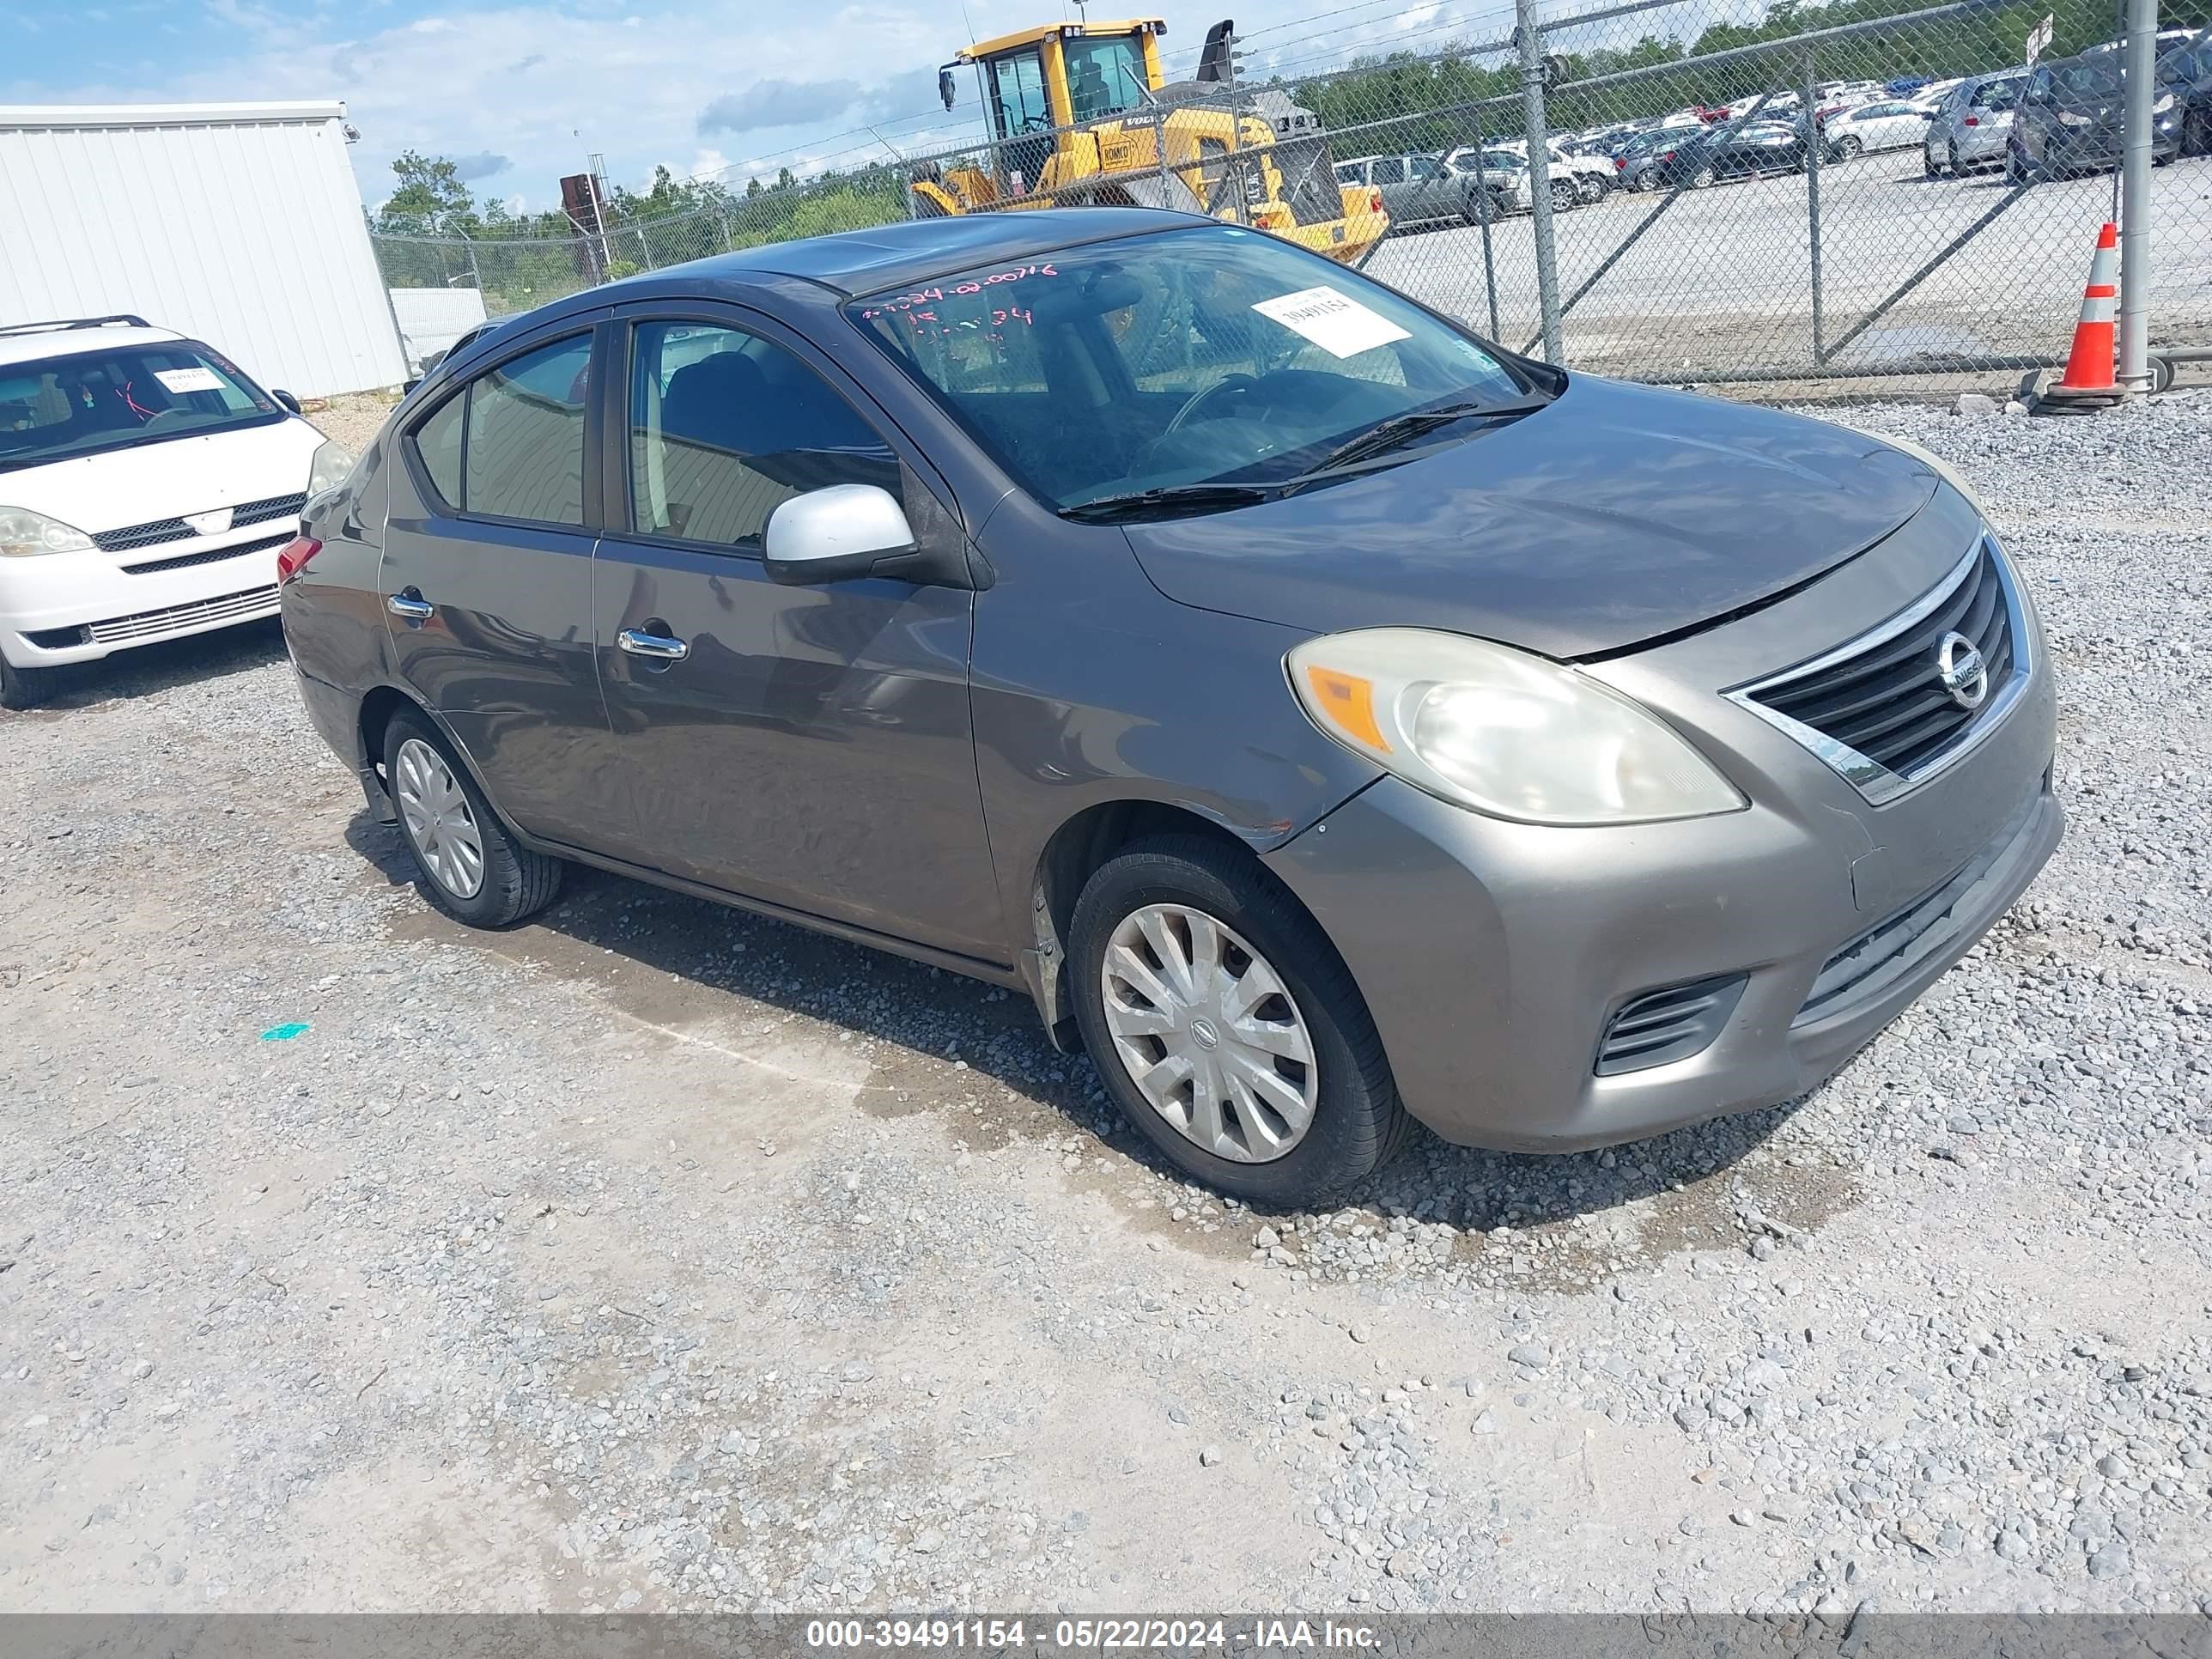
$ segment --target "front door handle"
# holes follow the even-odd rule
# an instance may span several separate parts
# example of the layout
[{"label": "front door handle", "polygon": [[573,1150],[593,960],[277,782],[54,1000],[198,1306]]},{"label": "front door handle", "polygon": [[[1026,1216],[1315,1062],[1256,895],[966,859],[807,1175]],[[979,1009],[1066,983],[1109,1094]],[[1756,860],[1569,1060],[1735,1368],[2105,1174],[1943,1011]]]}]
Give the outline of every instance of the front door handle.
[{"label": "front door handle", "polygon": [[681,661],[688,656],[689,647],[685,641],[659,633],[637,629],[623,629],[617,635],[617,644],[622,650],[631,654],[662,661]]},{"label": "front door handle", "polygon": [[400,593],[391,595],[386,601],[386,607],[390,614],[410,622],[424,622],[434,616],[434,606],[411,588]]}]

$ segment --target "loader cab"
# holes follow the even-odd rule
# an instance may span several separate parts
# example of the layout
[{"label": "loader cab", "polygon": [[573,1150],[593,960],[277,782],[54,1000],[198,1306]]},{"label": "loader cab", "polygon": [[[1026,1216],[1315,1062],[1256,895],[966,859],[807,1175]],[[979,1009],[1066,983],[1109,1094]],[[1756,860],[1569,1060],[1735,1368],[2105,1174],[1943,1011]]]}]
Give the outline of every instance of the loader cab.
[{"label": "loader cab", "polygon": [[1157,41],[1167,27],[1161,20],[1137,20],[1108,23],[1057,23],[1024,30],[966,47],[957,61],[977,66],[992,136],[1002,143],[1110,118],[1141,106],[1163,82]]}]

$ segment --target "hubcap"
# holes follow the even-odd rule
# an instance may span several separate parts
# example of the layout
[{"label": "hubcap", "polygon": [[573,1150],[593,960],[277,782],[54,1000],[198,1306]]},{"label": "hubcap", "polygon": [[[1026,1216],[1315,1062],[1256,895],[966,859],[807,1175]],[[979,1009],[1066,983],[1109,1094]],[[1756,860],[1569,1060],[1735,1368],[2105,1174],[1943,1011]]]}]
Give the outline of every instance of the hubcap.
[{"label": "hubcap", "polygon": [[461,900],[472,897],[481,890],[484,863],[482,837],[465,795],[444,757],[423,741],[410,738],[402,742],[396,757],[395,794],[407,835],[422,867],[447,891]]},{"label": "hubcap", "polygon": [[1109,940],[1101,973],[1104,1014],[1117,1059],[1149,1104],[1182,1135],[1210,1153],[1231,1161],[1260,1163],[1282,1158],[1299,1144],[1312,1122],[1318,1082],[1310,1030],[1282,979],[1248,941],[1216,919],[1189,907],[1164,904],[1142,907],[1121,921]]}]

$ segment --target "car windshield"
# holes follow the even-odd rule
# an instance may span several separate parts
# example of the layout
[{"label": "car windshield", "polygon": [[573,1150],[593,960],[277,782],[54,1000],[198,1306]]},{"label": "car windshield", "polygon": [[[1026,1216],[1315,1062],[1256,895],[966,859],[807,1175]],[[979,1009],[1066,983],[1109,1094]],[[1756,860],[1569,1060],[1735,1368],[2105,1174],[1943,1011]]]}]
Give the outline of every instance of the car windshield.
[{"label": "car windshield", "polygon": [[913,289],[852,301],[846,313],[1030,491],[1055,509],[1190,485],[1263,486],[1300,477],[1360,436],[1391,422],[1412,434],[1431,425],[1426,412],[1525,406],[1533,388],[1484,346],[1389,290],[1265,234],[1226,226],[1175,230],[1086,246],[944,276]]},{"label": "car windshield", "polygon": [[0,366],[0,472],[119,448],[283,419],[285,411],[234,367],[203,346],[180,342],[112,348]]},{"label": "car windshield", "polygon": [[2052,64],[2049,70],[2055,92],[2063,98],[2102,98],[2118,96],[2123,87],[2123,68],[2120,53],[2115,52],[2096,58]]}]

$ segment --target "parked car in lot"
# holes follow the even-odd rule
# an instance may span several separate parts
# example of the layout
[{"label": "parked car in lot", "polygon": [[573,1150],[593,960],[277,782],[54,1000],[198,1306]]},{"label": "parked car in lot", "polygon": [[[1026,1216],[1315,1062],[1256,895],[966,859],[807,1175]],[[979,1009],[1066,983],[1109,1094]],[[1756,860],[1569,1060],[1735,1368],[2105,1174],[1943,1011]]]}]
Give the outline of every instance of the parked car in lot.
[{"label": "parked car in lot", "polygon": [[[1522,152],[1495,144],[1478,151],[1473,147],[1462,147],[1449,153],[1445,159],[1452,167],[1465,173],[1477,168],[1497,182],[1494,187],[1525,209],[1532,204],[1536,176]],[[1583,191],[1573,171],[1561,161],[1547,158],[1543,172],[1553,212],[1568,212],[1583,200]]]},{"label": "parked car in lot", "polygon": [[1923,136],[1923,171],[1933,178],[1947,169],[1956,177],[1979,167],[2002,165],[2017,95],[2029,72],[2023,69],[1965,78],[1947,94],[1927,125]]},{"label": "parked car in lot", "polygon": [[[1482,211],[1474,194],[1483,184],[1475,173],[1459,171],[1435,155],[1413,153],[1354,158],[1337,164],[1336,173],[1340,185],[1369,185],[1379,191],[1395,229],[1445,223],[1479,222]],[[1499,191],[1510,188],[1502,181],[1493,190],[1492,215],[1507,210],[1496,198]]]},{"label": "parked car in lot", "polygon": [[276,550],[294,538],[305,495],[341,478],[352,460],[301,417],[289,393],[264,390],[213,348],[126,314],[0,326],[0,707],[27,708],[52,694],[59,666],[276,614]]},{"label": "parked car in lot", "polygon": [[1680,183],[1698,190],[1722,181],[1801,169],[1805,162],[1808,144],[1796,128],[1776,124],[1746,126],[1730,133],[1725,130],[1657,151],[1641,175],[1640,188],[1669,187]]},{"label": "parked car in lot", "polygon": [[1929,112],[1898,100],[1866,104],[1836,113],[1823,125],[1828,155],[1838,160],[1848,160],[1864,153],[1907,148],[1923,143],[1929,130]]},{"label": "parked car in lot", "polygon": [[2162,93],[2170,93],[2177,101],[2180,128],[2180,150],[2183,155],[2212,155],[2212,38],[2192,45],[2162,50],[2159,64]]},{"label": "parked car in lot", "polygon": [[[1578,201],[1586,205],[1599,202],[1616,185],[1616,170],[1608,158],[1583,153],[1555,139],[1547,145],[1551,164],[1556,169],[1563,169],[1575,185]],[[1525,140],[1516,140],[1493,147],[1527,160],[1528,145]]]},{"label": "parked car in lot", "polygon": [[1181,1170],[1255,1203],[1312,1203],[1365,1175],[1398,1146],[1410,1114],[1452,1139],[1537,1151],[1599,1145],[1803,1094],[1970,948],[2029,881],[2057,841],[2052,677],[2033,607],[1971,494],[1924,453],[1808,418],[1575,374],[1508,353],[1384,287],[1263,233],[1160,211],[1097,209],[927,220],[749,250],[570,296],[455,353],[403,402],[348,481],[311,502],[283,592],[286,633],[312,720],[404,838],[428,900],[466,923],[498,927],[546,905],[571,859],[786,918],[1030,993],[1057,1040],[1086,1046],[1117,1106]]},{"label": "parked car in lot", "polygon": [[[2125,145],[2124,106],[2124,65],[2120,52],[2093,50],[2077,57],[2038,65],[2021,91],[2008,138],[2006,174],[2014,183],[2030,177],[2052,178],[2118,166]],[[2181,153],[2185,101],[2163,76],[2153,93],[2151,147],[2155,163],[2169,162]]]}]

